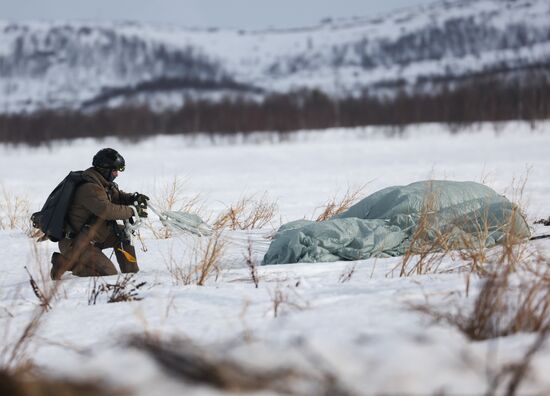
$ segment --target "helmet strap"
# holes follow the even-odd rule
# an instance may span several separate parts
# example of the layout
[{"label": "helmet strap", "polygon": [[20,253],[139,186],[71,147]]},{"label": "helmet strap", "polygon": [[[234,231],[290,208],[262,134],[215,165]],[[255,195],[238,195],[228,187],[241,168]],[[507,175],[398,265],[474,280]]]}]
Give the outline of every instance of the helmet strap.
[{"label": "helmet strap", "polygon": [[113,169],[108,168],[96,167],[94,168],[103,176],[105,180],[109,182],[113,182],[114,180],[114,178],[112,174]]}]

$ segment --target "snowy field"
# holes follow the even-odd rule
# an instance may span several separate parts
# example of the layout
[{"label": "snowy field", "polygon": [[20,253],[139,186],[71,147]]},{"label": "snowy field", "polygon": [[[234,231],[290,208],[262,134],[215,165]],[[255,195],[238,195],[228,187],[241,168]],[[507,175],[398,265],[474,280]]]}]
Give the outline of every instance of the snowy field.
[{"label": "snowy field", "polygon": [[[288,381],[286,386],[251,394],[275,394],[289,392],[299,394],[483,394],[490,386],[491,374],[521,358],[535,339],[533,334],[522,333],[485,341],[471,341],[454,327],[435,323],[409,306],[429,301],[440,305],[470,305],[483,281],[473,276],[467,297],[466,275],[459,270],[401,277],[393,270],[403,258],[375,259],[353,262],[284,265],[259,267],[259,288],[251,281],[243,247],[229,245],[218,276],[209,278],[204,286],[178,284],[168,270],[170,260],[189,260],[197,241],[186,234],[158,240],[145,228],[142,233],[146,253],[136,241],[141,270],[135,280],[147,283],[137,291],[142,300],[109,304],[101,295],[94,306],[87,303],[93,286],[90,280],[64,275],[51,310],[44,314],[26,352],[47,375],[77,379],[100,379],[115,388],[123,387],[138,395],[217,394],[225,391],[184,381],[162,369],[149,354],[126,344],[132,335],[146,335],[164,340],[176,337],[201,348],[202,353],[243,364],[252,371],[290,368],[306,375]],[[112,140],[52,144],[49,148],[0,147],[0,187],[12,196],[25,197],[32,211],[37,211],[50,191],[70,171],[89,167],[94,153],[102,147],[115,147],[126,159],[127,169],[117,180],[122,190],[143,192],[155,199],[175,177],[184,182],[184,197],[200,196],[204,214],[213,216],[244,196],[266,197],[278,204],[279,212],[271,224],[260,231],[267,233],[286,221],[315,217],[324,203],[350,189],[366,184],[364,195],[392,185],[403,185],[426,179],[470,180],[484,183],[513,200],[518,198],[517,186],[526,181],[520,200],[529,222],[550,215],[550,123],[540,123],[533,129],[523,122],[500,125],[483,125],[453,135],[440,125],[409,127],[399,137],[390,135],[388,130],[373,128],[301,133],[275,143],[262,138],[233,142],[200,138],[159,137],[136,143]],[[1,351],[12,346],[39,305],[29,285],[24,265],[45,289],[52,281],[41,281],[41,274],[47,274],[49,258],[57,246],[47,241],[36,246],[22,230],[0,229],[0,362],[5,365],[10,357]],[[520,389],[520,394],[549,394],[550,345],[536,354]],[[458,258],[445,257],[443,268],[458,268],[463,264]],[[550,253],[550,240],[531,242],[532,247]],[[267,245],[254,246],[258,262]],[[275,313],[274,299],[284,297]],[[544,234],[544,226],[533,231]],[[327,391],[327,381],[335,389]]]}]

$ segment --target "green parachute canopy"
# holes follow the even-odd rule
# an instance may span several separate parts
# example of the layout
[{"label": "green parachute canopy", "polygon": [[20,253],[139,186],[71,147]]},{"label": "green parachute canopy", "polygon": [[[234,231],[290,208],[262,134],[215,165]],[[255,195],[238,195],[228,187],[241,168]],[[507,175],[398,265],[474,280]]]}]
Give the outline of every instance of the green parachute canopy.
[{"label": "green parachute canopy", "polygon": [[298,220],[281,226],[264,257],[263,264],[276,264],[306,262],[322,262],[366,259],[372,257],[384,257],[404,255],[410,248],[413,252],[428,247],[435,251],[447,249],[458,249],[480,246],[490,247],[503,242],[509,237],[518,240],[530,238],[530,231],[528,225],[517,206],[488,187],[478,183],[430,180],[417,182],[404,186],[389,187],[372,194],[356,204],[343,213],[321,222]]}]

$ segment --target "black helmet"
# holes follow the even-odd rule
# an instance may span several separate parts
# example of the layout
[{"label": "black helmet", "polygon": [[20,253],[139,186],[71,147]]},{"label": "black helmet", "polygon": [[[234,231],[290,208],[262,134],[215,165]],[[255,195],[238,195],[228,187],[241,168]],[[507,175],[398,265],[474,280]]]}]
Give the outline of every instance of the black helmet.
[{"label": "black helmet", "polygon": [[115,150],[110,148],[104,148],[96,153],[93,159],[92,165],[98,168],[111,169],[115,169],[119,171],[124,171],[125,167],[125,161],[123,157]]}]

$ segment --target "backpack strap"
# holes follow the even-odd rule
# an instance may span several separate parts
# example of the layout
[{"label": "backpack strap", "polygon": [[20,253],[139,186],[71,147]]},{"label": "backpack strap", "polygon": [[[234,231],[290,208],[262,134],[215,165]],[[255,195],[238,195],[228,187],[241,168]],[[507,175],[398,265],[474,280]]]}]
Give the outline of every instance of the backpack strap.
[{"label": "backpack strap", "polygon": [[[70,230],[65,233],[68,239],[73,239],[76,234],[81,232],[83,228],[91,226],[95,221],[97,217],[92,214],[86,221],[81,228],[77,230],[71,223],[66,215],[65,222],[66,225]],[[98,184],[94,179],[85,175],[84,171],[79,171],[83,173],[81,173],[81,179],[76,188],[75,187],[75,191],[83,185],[89,183]]]}]

